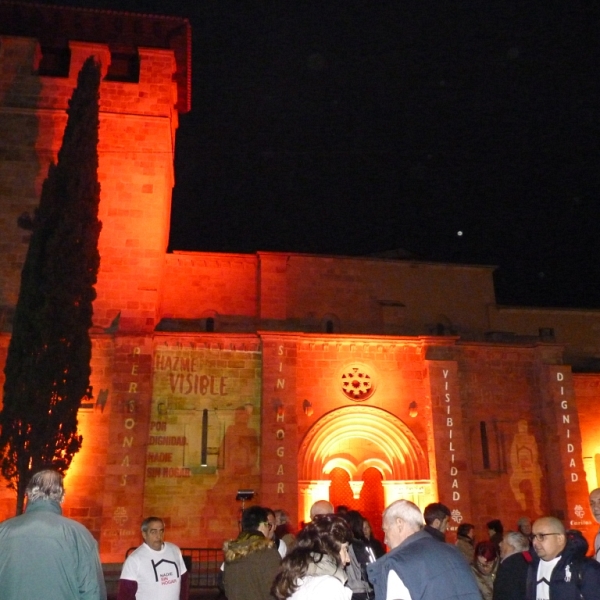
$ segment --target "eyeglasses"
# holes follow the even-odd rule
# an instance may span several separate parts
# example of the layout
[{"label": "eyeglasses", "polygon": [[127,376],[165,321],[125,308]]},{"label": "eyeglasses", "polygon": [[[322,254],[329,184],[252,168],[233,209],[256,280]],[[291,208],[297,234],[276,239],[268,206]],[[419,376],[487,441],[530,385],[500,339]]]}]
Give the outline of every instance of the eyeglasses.
[{"label": "eyeglasses", "polygon": [[532,534],[528,536],[530,541],[532,541],[536,540],[540,542],[544,542],[544,541],[547,536],[556,535],[563,535],[560,533],[552,532],[554,533],[544,533]]}]

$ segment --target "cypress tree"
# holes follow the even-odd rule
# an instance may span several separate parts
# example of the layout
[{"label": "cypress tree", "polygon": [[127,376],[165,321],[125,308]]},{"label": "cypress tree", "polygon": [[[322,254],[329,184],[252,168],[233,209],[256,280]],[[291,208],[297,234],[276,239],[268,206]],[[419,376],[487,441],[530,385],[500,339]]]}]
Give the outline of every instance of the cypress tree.
[{"label": "cypress tree", "polygon": [[98,161],[100,66],[91,56],[84,64],[78,76],[77,85],[69,102],[67,123],[56,164],[52,163],[42,187],[40,201],[31,224],[32,234],[21,276],[21,284],[5,368],[3,407],[0,413],[0,469],[10,488],[17,492],[17,514],[22,513],[25,488],[32,474],[42,468],[54,468],[64,474],[83,443],[77,429],[77,415],[81,400],[89,386],[91,349],[92,303],[96,295],[94,287],[100,262],[98,240],[101,227],[98,214],[100,188],[97,175]]}]

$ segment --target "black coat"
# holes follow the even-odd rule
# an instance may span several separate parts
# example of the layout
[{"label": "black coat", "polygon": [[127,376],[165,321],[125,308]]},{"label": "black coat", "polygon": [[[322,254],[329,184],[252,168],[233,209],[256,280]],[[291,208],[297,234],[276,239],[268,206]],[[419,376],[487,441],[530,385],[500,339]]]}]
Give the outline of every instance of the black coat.
[{"label": "black coat", "polygon": [[[567,542],[559,561],[553,570],[550,579],[550,600],[589,600],[600,600],[600,563],[585,557],[588,548],[588,544],[579,531],[568,531],[567,536]],[[529,567],[527,582],[527,600],[536,600],[537,569],[540,559],[536,556]]]},{"label": "black coat", "polygon": [[445,534],[440,531],[429,525],[425,525],[423,529],[425,531],[435,539],[441,542],[445,542]]},{"label": "black coat", "polygon": [[519,552],[509,556],[500,563],[494,584],[493,591],[493,600],[526,600],[526,585],[529,565],[532,560],[530,553]]}]

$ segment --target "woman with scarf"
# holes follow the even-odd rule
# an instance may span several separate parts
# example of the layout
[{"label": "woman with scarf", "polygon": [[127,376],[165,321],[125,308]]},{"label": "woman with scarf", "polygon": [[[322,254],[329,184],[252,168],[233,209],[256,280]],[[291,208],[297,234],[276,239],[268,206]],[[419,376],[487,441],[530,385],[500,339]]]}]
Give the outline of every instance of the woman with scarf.
[{"label": "woman with scarf", "polygon": [[349,587],[345,587],[346,577],[344,566],[349,562],[348,547],[352,539],[352,535],[344,519],[336,515],[318,515],[298,533],[296,546],[284,559],[273,584],[272,593],[279,600],[350,600],[352,593]]}]

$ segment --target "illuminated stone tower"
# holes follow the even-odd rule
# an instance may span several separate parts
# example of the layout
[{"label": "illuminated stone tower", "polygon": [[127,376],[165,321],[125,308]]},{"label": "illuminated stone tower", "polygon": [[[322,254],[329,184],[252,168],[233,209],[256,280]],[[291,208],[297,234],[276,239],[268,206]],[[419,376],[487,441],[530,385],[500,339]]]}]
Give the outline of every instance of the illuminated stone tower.
[{"label": "illuminated stone tower", "polygon": [[0,135],[1,153],[0,236],[3,258],[0,264],[0,326],[7,329],[19,289],[20,273],[29,239],[28,232],[15,226],[19,217],[36,206],[49,163],[56,158],[66,121],[66,110],[81,65],[88,56],[94,55],[101,61],[104,75],[100,93],[99,177],[101,185],[100,218],[103,224],[99,245],[102,258],[97,286],[98,298],[94,306],[94,323],[100,327],[108,327],[118,317],[121,331],[152,331],[157,321],[158,297],[169,231],[171,194],[174,182],[173,165],[175,137],[179,113],[190,109],[189,24],[183,19],[9,3],[0,3]]},{"label": "illuminated stone tower", "polygon": [[[151,339],[146,337],[156,326],[169,230],[175,140],[179,114],[190,110],[190,27],[185,19],[0,1],[0,254],[0,364],[4,365],[29,233],[18,225],[36,208],[50,162],[56,159],[67,118],[66,109],[83,62],[92,54],[101,62],[103,79],[100,92],[99,174],[101,188],[99,212],[102,228],[99,243],[101,259],[94,313],[92,375],[93,393],[85,400],[78,420],[85,447],[68,473],[69,498],[64,508],[66,514],[85,523],[100,541],[104,559],[120,559],[123,547],[138,544],[138,525],[143,509],[143,472],[145,465],[146,420],[150,394]],[[15,499],[3,488],[0,492],[0,513],[10,516]]]}]

